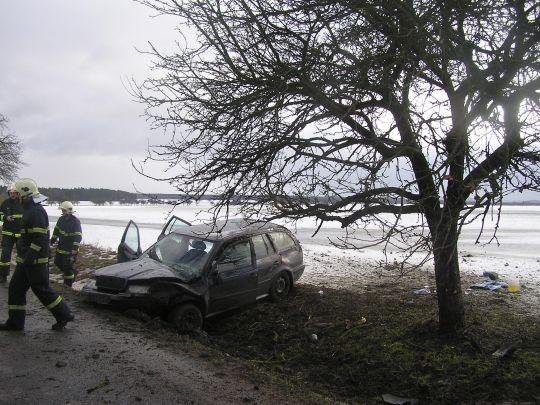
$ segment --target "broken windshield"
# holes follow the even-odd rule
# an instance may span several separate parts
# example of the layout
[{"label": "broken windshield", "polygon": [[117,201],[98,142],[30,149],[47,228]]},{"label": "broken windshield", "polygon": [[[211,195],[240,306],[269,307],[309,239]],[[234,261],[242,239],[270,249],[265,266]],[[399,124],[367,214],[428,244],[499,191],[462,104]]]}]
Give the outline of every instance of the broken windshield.
[{"label": "broken windshield", "polygon": [[200,276],[202,271],[210,256],[210,252],[214,244],[210,241],[189,236],[172,233],[163,238],[146,251],[143,256],[148,257],[164,264],[172,268],[183,278],[190,280]]}]

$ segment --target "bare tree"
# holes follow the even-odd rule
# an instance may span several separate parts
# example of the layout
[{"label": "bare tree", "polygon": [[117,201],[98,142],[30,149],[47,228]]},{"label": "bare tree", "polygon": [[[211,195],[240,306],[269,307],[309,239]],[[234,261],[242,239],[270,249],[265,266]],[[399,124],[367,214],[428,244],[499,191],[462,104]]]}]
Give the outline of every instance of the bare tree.
[{"label": "bare tree", "polygon": [[0,181],[5,182],[13,180],[16,175],[19,168],[22,163],[21,158],[21,147],[19,142],[15,136],[10,132],[7,124],[8,120],[4,115],[0,114]]},{"label": "bare tree", "polygon": [[[461,226],[476,215],[480,215],[515,190],[539,190],[540,137],[539,132],[539,62],[540,6],[537,1],[511,0],[452,1],[444,0],[279,0],[183,0],[140,0],[160,13],[178,16],[180,30],[190,27],[173,54],[164,54],[151,45],[155,76],[132,87],[156,126],[171,130],[171,142],[153,147],[149,158],[168,162],[173,173],[166,180],[188,195],[198,197],[208,192],[221,192],[225,198],[218,207],[226,209],[235,195],[257,196],[243,210],[273,218],[316,217],[320,222],[335,221],[348,230],[363,226],[369,221],[379,222],[386,234],[380,241],[387,243],[397,236],[414,251],[426,243],[434,254],[440,331],[452,334],[464,325],[464,310],[460,280],[457,245]],[[404,214],[418,214],[423,220],[419,228],[399,224]],[[342,242],[355,246],[358,242],[351,238]]]}]

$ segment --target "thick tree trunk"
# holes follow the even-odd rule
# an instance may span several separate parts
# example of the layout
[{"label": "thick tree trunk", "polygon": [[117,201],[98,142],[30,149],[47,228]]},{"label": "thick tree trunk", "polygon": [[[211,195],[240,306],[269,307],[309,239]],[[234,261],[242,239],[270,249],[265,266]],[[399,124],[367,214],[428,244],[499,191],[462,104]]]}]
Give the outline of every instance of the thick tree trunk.
[{"label": "thick tree trunk", "polygon": [[434,240],[434,254],[435,270],[439,316],[439,329],[442,334],[454,334],[464,327],[464,308],[460,278],[457,245],[458,236],[456,226],[440,226]]}]

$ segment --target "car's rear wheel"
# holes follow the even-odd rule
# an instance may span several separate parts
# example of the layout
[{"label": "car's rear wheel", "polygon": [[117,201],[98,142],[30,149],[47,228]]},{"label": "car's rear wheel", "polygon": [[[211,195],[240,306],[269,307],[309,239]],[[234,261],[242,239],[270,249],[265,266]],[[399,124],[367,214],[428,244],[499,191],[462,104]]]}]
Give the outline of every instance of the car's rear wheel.
[{"label": "car's rear wheel", "polygon": [[200,330],[202,326],[203,322],[203,317],[201,311],[195,304],[187,303],[176,306],[169,314],[168,320],[172,323],[177,331],[181,333],[185,333],[194,332]]},{"label": "car's rear wheel", "polygon": [[287,272],[283,271],[277,275],[272,284],[270,291],[270,297],[272,301],[277,302],[282,300],[288,296],[290,292],[292,284],[291,280]]}]

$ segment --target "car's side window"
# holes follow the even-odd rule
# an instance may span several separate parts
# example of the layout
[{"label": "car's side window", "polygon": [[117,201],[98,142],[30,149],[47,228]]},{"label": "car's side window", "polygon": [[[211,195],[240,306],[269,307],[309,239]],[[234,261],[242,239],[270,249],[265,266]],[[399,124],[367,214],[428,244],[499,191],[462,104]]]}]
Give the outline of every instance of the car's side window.
[{"label": "car's side window", "polygon": [[266,257],[275,251],[274,250],[271,245],[266,235],[257,235],[252,237],[252,241],[255,253],[256,259],[260,259]]},{"label": "car's side window", "polygon": [[220,256],[217,261],[217,268],[219,272],[240,268],[248,266],[252,264],[251,250],[249,240],[245,240],[238,242],[234,243],[226,247]]},{"label": "car's side window", "polygon": [[269,234],[269,236],[277,250],[281,251],[282,250],[286,250],[292,248],[296,248],[296,245],[293,239],[287,234],[283,232],[277,232]]}]

